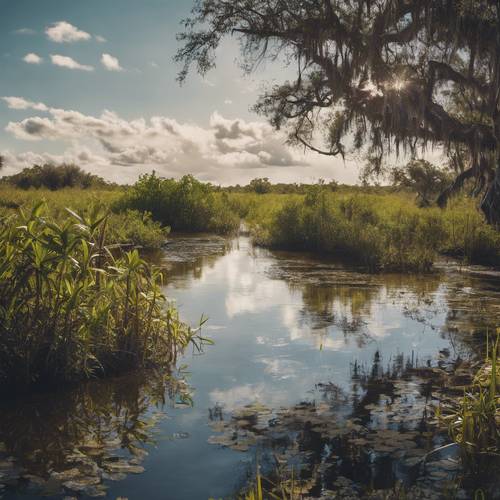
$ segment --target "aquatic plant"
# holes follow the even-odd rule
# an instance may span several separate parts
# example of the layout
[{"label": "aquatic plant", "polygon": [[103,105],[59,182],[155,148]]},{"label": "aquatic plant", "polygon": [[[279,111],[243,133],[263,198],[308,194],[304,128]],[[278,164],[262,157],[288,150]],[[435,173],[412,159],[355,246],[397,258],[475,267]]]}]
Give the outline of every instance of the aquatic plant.
[{"label": "aquatic plant", "polygon": [[209,184],[202,183],[189,174],[178,180],[161,178],[154,173],[141,176],[133,186],[128,189],[122,197],[115,202],[113,206],[115,211],[121,211],[129,209],[150,212],[154,220],[170,227],[175,231],[199,232],[203,231],[224,234],[236,231],[239,226],[239,218],[231,209],[224,197],[218,195]]},{"label": "aquatic plant", "polygon": [[207,340],[200,335],[199,329],[193,329],[180,321],[177,310],[162,293],[162,274],[144,261],[136,250],[124,252],[118,247],[106,245],[108,217],[97,209],[83,216],[67,209],[67,218],[57,222],[44,214],[44,204],[39,203],[28,215],[21,211],[0,219],[0,379],[3,388],[23,389],[44,383],[73,381],[140,367],[163,365],[174,362],[178,353],[191,342],[199,350]]},{"label": "aquatic plant", "polygon": [[261,475],[259,466],[257,466],[257,470],[255,478],[252,482],[240,496],[240,500],[263,500],[267,499],[278,500],[300,500],[302,497],[299,484],[294,477],[293,467],[291,470],[291,477],[286,479],[283,470],[276,469],[276,477],[274,481]]},{"label": "aquatic plant", "polygon": [[461,448],[464,461],[470,465],[475,465],[475,458],[481,455],[498,454],[500,447],[500,368],[498,362],[499,338],[488,351],[486,361],[476,375],[472,386],[464,391],[464,396],[457,401],[450,400],[444,408],[439,409],[438,416],[442,422],[448,425],[450,436]]}]

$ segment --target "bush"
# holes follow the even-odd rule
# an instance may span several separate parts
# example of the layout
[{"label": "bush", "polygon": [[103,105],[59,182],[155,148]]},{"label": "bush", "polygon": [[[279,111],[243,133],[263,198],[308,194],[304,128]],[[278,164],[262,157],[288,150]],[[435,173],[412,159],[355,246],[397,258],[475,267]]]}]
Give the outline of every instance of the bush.
[{"label": "bush", "polygon": [[338,256],[372,270],[417,271],[429,271],[445,235],[441,219],[436,212],[419,210],[415,207],[399,206],[389,208],[377,205],[372,197],[364,196],[357,196],[338,199],[322,186],[311,187],[305,198],[291,200],[278,210],[261,226],[257,239],[262,244],[274,247],[308,250]]},{"label": "bush", "polygon": [[133,210],[126,210],[125,212],[116,214],[112,212],[108,218],[108,228],[107,237],[109,242],[128,245],[135,247],[142,247],[150,249],[154,249],[161,248],[166,242],[170,229],[153,220],[150,212],[141,212]]},{"label": "bush", "polygon": [[102,178],[84,171],[76,165],[66,164],[57,166],[52,164],[45,164],[41,166],[37,165],[30,168],[23,169],[20,173],[10,176],[1,178],[3,182],[25,190],[32,188],[46,188],[52,190],[57,190],[69,187],[78,187],[84,189],[106,187],[110,185]]},{"label": "bush", "polygon": [[174,231],[180,231],[199,232],[206,231],[224,234],[236,231],[239,226],[239,218],[232,210],[224,195],[214,192],[210,185],[199,182],[193,177],[188,175],[179,180],[159,178],[154,172],[142,176],[113,206],[114,210],[120,212],[128,209],[149,212],[153,219],[166,226],[170,226]]},{"label": "bush", "polygon": [[140,258],[136,250],[125,253],[105,247],[106,218],[97,212],[87,216],[81,216],[69,211],[69,217],[58,224],[49,217],[44,217],[43,205],[39,203],[27,217],[19,213],[0,220],[0,383],[3,388],[13,387],[17,390],[45,382],[66,382],[138,367],[154,366],[174,362],[178,351],[183,349],[190,342],[203,342],[197,331],[188,327],[180,321],[176,309],[169,305],[162,291],[162,277],[160,272],[152,268]]}]

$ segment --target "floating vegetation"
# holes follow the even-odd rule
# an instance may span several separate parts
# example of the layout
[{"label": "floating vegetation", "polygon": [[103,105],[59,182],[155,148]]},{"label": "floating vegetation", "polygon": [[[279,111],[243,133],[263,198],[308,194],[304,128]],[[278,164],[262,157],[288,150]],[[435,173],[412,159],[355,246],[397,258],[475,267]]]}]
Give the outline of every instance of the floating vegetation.
[{"label": "floating vegetation", "polygon": [[[89,382],[72,391],[60,394],[56,401],[46,401],[39,395],[14,407],[8,406],[0,410],[0,495],[7,489],[44,496],[51,496],[67,494],[100,497],[106,496],[110,483],[124,480],[129,474],[140,474],[145,471],[142,463],[148,454],[147,447],[155,443],[155,430],[159,422],[167,417],[164,408],[168,402],[173,407],[177,401],[184,401],[189,406],[190,390],[184,379],[152,372],[146,372],[105,381]],[[44,419],[37,418],[31,412],[44,413]],[[32,423],[29,435],[24,431]]]},{"label": "floating vegetation", "polygon": [[[259,475],[248,491],[242,493],[244,498],[259,498],[257,494],[259,481],[269,489],[268,498],[358,498],[399,498],[405,494],[410,498],[440,498],[449,493],[464,495],[465,491],[460,489],[458,478],[464,474],[459,447],[448,444],[446,432],[442,431],[433,411],[438,406],[446,383],[452,383],[454,375],[447,366],[443,368],[429,366],[427,361],[420,365],[415,355],[395,357],[384,369],[381,355],[377,352],[372,366],[367,368],[354,363],[352,369],[352,385],[350,394],[332,383],[320,384],[315,388],[316,398],[290,407],[273,410],[261,404],[246,405],[226,416],[221,408],[209,425],[218,434],[211,437],[208,442],[242,452],[254,449],[272,465],[267,467],[266,480]],[[294,473],[295,489],[283,488],[284,483],[290,485],[292,469]],[[458,371],[466,369],[460,362],[456,367]]]}]

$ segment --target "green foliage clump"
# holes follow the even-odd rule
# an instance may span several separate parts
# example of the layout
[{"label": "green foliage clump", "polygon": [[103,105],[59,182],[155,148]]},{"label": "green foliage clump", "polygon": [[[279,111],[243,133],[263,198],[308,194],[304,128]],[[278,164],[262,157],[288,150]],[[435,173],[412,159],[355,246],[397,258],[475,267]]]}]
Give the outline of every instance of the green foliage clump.
[{"label": "green foliage clump", "polygon": [[194,330],[180,321],[177,311],[162,293],[162,275],[139,257],[138,251],[122,252],[105,246],[107,218],[96,211],[83,217],[69,210],[67,219],[56,222],[50,217],[45,217],[43,204],[38,204],[27,216],[22,212],[9,215],[0,219],[0,383],[3,388],[13,387],[17,390],[48,382],[66,382],[135,368],[167,364],[175,361],[177,353],[191,342],[198,346],[205,340]]},{"label": "green foliage clump", "polygon": [[[56,221],[67,219],[67,211],[65,207],[70,206],[74,207],[77,212],[84,215],[90,214],[97,209],[109,213],[112,202],[120,196],[120,190],[100,190],[73,188],[69,188],[53,191],[45,189],[27,191],[16,188],[3,186],[0,190],[0,215],[4,214],[13,213],[20,207],[29,212],[37,203],[45,202],[47,214]],[[119,213],[110,213],[107,219],[107,242],[109,243],[149,248],[159,248],[163,246],[169,233],[169,228],[163,226],[158,222],[153,220],[151,214],[134,210],[126,210]]]},{"label": "green foliage clump", "polygon": [[263,223],[258,234],[258,240],[268,246],[312,251],[341,257],[372,270],[411,271],[429,271],[440,245],[446,236],[440,216],[434,211],[422,211],[415,207],[404,205],[379,204],[373,197],[367,196],[335,197],[320,185],[311,188],[304,198],[288,201]]},{"label": "green foliage clump", "polygon": [[460,445],[465,463],[473,467],[478,465],[477,457],[497,456],[500,444],[500,368],[498,360],[499,344],[499,337],[493,345],[490,353],[489,345],[485,362],[476,375],[472,385],[465,390],[463,398],[457,401],[453,400],[449,401],[437,409],[437,415],[440,421],[448,426],[450,435],[454,442]]},{"label": "green foliage clump", "polygon": [[399,168],[394,168],[391,173],[393,185],[399,187],[408,188],[416,192],[419,205],[423,207],[430,206],[438,194],[442,193],[451,182],[451,176],[449,172],[438,167],[423,159],[411,160],[406,166]]},{"label": "green foliage clump", "polygon": [[114,210],[119,212],[129,209],[152,213],[152,218],[175,231],[201,232],[205,231],[226,234],[237,230],[239,226],[239,218],[231,209],[225,197],[219,193],[216,193],[210,185],[199,182],[192,175],[187,175],[178,180],[160,178],[154,173],[142,176],[121,198],[114,203]]},{"label": "green foliage clump", "polygon": [[500,265],[500,232],[486,222],[485,218],[476,208],[472,199],[458,198],[449,203],[448,208],[442,212],[443,218],[447,233],[447,238],[442,249],[443,253],[459,258],[468,263],[477,263],[491,265]]},{"label": "green foliage clump", "polygon": [[41,165],[34,165],[33,167],[24,169],[20,172],[11,176],[2,177],[2,182],[26,190],[32,188],[38,189],[45,188],[52,190],[57,190],[69,187],[73,188],[78,187],[83,189],[108,187],[111,185],[102,178],[84,171],[79,166],[68,164],[59,165],[47,164]]},{"label": "green foliage clump", "polygon": [[263,194],[271,192],[272,188],[272,184],[267,177],[265,178],[256,178],[251,181],[248,187],[250,191],[254,192],[258,194]]},{"label": "green foliage clump", "polygon": [[108,240],[114,243],[124,245],[129,245],[133,247],[143,247],[149,249],[154,249],[161,248],[165,243],[171,228],[163,226],[158,222],[152,219],[152,215],[148,212],[141,212],[129,209],[121,213],[110,213],[108,219]]}]

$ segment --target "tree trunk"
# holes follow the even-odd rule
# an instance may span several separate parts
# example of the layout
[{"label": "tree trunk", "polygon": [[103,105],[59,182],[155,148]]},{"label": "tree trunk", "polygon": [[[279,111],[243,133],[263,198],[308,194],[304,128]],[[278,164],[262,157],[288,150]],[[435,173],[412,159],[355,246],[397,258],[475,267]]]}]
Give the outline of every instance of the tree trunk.
[{"label": "tree trunk", "polygon": [[497,159],[497,166],[493,180],[489,183],[484,196],[481,202],[480,207],[484,214],[488,223],[496,228],[500,228],[500,155]]}]

